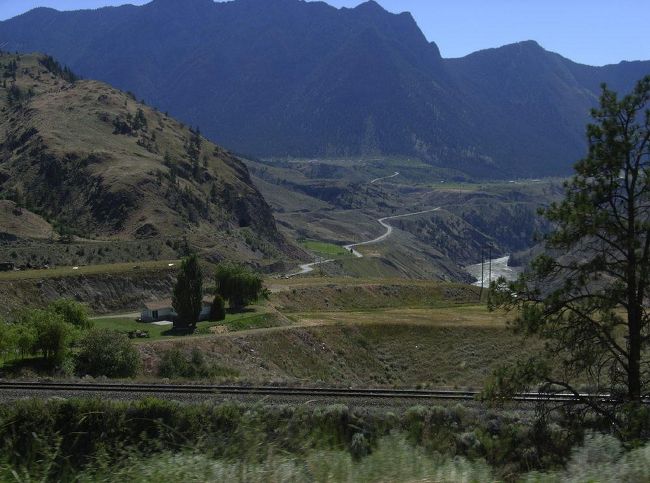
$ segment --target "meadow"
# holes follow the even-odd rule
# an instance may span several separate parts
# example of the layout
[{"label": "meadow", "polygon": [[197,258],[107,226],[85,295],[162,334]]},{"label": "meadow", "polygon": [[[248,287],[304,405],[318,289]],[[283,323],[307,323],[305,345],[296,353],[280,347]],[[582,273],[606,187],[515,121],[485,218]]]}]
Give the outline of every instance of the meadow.
[{"label": "meadow", "polygon": [[328,257],[338,257],[353,256],[351,252],[342,246],[330,243],[312,240],[306,240],[301,242],[300,241],[300,245],[312,252],[316,253],[316,254]]},{"label": "meadow", "polygon": [[173,331],[172,325],[158,325],[151,323],[143,323],[132,317],[102,317],[93,319],[94,327],[108,329],[125,333],[136,331],[146,331],[150,336],[146,338],[134,339],[140,343],[155,340],[168,340],[180,338],[189,338],[213,335],[214,334],[256,329],[281,325],[280,319],[276,316],[265,311],[258,307],[242,313],[228,313],[225,320],[217,322],[211,321],[198,322],[195,334],[180,336]]}]

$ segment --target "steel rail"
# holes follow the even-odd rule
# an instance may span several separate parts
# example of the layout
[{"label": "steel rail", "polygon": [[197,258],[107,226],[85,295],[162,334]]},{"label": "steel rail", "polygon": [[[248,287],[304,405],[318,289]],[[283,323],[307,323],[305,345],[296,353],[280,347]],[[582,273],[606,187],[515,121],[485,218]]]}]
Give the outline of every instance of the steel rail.
[{"label": "steel rail", "polygon": [[[389,389],[379,388],[325,388],[303,387],[213,385],[143,384],[99,383],[12,382],[0,381],[0,391],[12,391],[89,392],[142,393],[155,394],[191,394],[281,396],[327,397],[395,399],[466,400],[465,401],[477,400],[481,392],[475,391],[444,390]],[[610,403],[617,402],[609,394],[581,394],[577,397],[568,393],[539,393],[529,392],[515,395],[512,399],[518,402],[580,402],[583,397]],[[646,399],[643,403],[650,404],[650,399]]]}]

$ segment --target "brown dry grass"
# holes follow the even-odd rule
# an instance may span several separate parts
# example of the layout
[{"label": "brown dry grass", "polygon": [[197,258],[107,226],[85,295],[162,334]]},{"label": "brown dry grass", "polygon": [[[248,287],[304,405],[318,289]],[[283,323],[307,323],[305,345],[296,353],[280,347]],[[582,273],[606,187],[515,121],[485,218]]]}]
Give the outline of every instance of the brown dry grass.
[{"label": "brown dry grass", "polygon": [[39,239],[44,239],[55,238],[56,236],[52,227],[48,222],[41,217],[25,209],[17,208],[13,201],[5,200],[0,200],[0,232],[7,233],[19,237],[25,237]]},{"label": "brown dry grass", "polygon": [[77,277],[93,275],[128,273],[137,273],[140,271],[163,270],[177,270],[180,264],[180,260],[164,260],[160,261],[156,261],[94,265],[74,267],[59,267],[47,270],[29,270],[5,272],[0,272],[0,281],[40,279],[70,277]]},{"label": "brown dry grass", "polygon": [[484,306],[461,306],[456,307],[428,309],[412,308],[389,309],[372,311],[352,312],[327,312],[296,314],[292,316],[298,324],[325,325],[337,324],[342,325],[385,325],[408,326],[444,327],[495,328],[502,329],[506,327],[507,315],[502,312],[488,312]]},{"label": "brown dry grass", "polygon": [[195,348],[201,349],[212,363],[241,374],[240,380],[255,383],[278,382],[351,386],[444,387],[481,387],[498,365],[523,358],[535,348],[535,344],[524,344],[519,338],[499,327],[451,325],[343,323],[320,326],[263,330],[175,342],[147,344],[141,347],[148,370],[147,376],[155,376],[157,364],[162,352],[176,345],[188,352]]},{"label": "brown dry grass", "polygon": [[[192,135],[188,127],[164,114],[101,82],[82,80],[72,84],[50,73],[40,64],[38,55],[17,56],[0,54],[0,65],[18,58],[17,85],[24,93],[33,92],[21,110],[7,105],[7,91],[0,86],[0,109],[7,113],[0,121],[0,133],[31,133],[19,148],[5,154],[2,164],[3,171],[10,181],[2,185],[3,190],[37,194],[27,201],[38,204],[33,211],[47,214],[82,237],[97,240],[134,240],[150,234],[176,239],[187,238],[189,244],[219,258],[255,261],[262,265],[302,254],[299,250],[288,245],[277,233],[261,196],[251,182],[243,164],[227,151],[203,138],[198,156],[198,168],[192,168],[187,144]],[[26,157],[53,160],[49,163],[64,175],[61,189],[49,189],[47,206],[41,206],[42,169]],[[148,125],[129,135],[114,133],[114,120],[136,115],[141,109]],[[74,162],[80,162],[84,182],[74,179],[61,168]],[[176,166],[179,175],[172,179],[170,165]]]},{"label": "brown dry grass", "polygon": [[412,282],[396,279],[357,280],[353,279],[329,279],[324,283],[321,278],[320,284],[307,281],[301,282],[297,281],[290,285],[271,283],[272,296],[271,303],[280,310],[286,312],[294,312],[370,310],[381,308],[420,307],[441,307],[477,303],[479,298],[479,291],[476,287],[460,284],[428,281]]}]

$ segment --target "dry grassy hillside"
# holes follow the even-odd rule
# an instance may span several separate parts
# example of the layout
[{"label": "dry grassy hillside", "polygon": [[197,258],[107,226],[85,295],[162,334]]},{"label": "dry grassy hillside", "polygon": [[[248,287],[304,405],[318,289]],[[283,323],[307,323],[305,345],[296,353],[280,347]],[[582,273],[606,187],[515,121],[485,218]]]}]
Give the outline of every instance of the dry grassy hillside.
[{"label": "dry grassy hillside", "polygon": [[219,259],[224,257],[250,260],[262,264],[301,255],[279,233],[268,205],[252,183],[246,167],[228,152],[204,139],[197,129],[191,129],[160,112],[138,102],[132,96],[99,82],[77,79],[51,59],[40,55],[18,56],[4,53],[0,57],[0,195],[41,216],[55,227],[57,232],[93,240],[186,239],[210,258]]},{"label": "dry grassy hillside", "polygon": [[17,206],[15,202],[7,200],[0,200],[0,234],[4,234],[13,237],[24,237],[36,239],[50,239],[55,237],[53,226],[41,217],[22,208]]}]

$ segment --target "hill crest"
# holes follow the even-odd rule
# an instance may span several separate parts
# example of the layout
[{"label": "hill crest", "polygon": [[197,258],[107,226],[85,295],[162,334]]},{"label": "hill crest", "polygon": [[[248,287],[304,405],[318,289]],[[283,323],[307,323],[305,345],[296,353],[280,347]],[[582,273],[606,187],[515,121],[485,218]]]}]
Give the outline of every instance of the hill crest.
[{"label": "hill crest", "polygon": [[132,96],[98,81],[79,80],[49,57],[36,54],[24,56],[1,53],[0,72],[5,77],[0,86],[0,109],[4,114],[0,124],[0,195],[49,220],[59,232],[97,240],[129,240],[159,238],[171,240],[185,239],[211,259],[230,258],[262,263],[301,255],[277,230],[270,208],[252,183],[247,168],[229,152],[205,139],[199,132],[138,101]]}]

